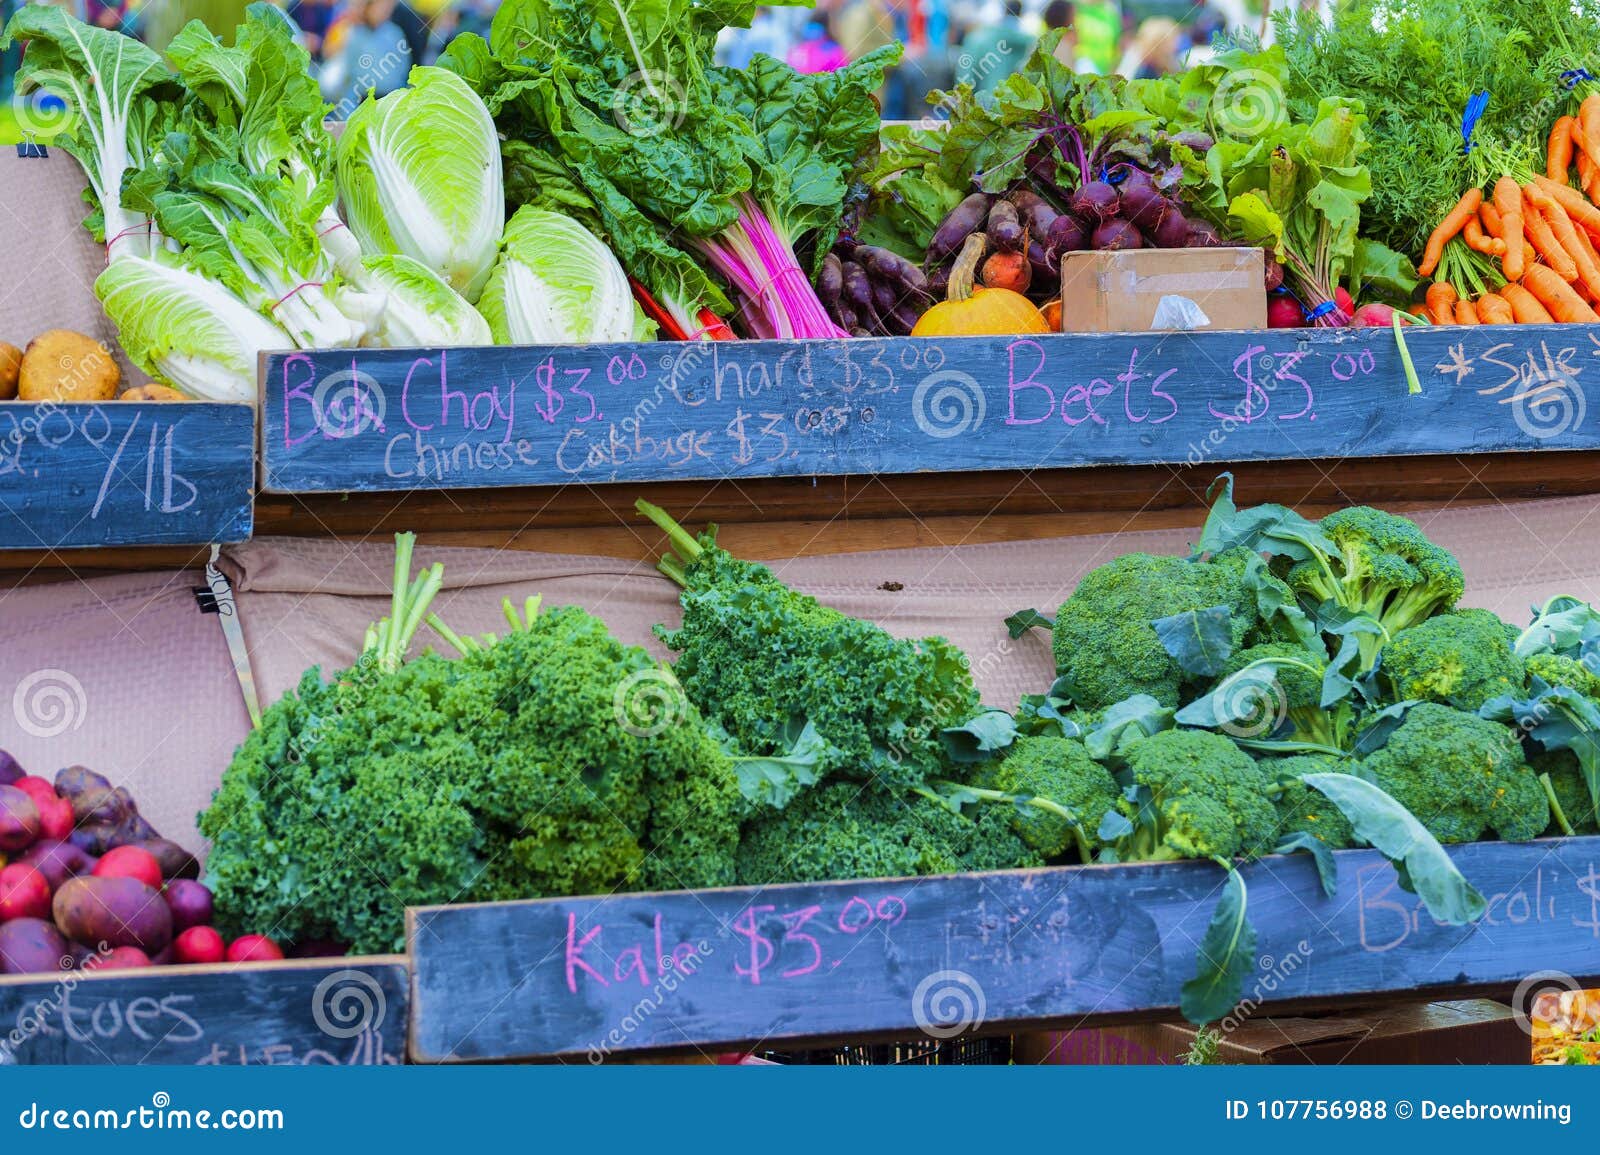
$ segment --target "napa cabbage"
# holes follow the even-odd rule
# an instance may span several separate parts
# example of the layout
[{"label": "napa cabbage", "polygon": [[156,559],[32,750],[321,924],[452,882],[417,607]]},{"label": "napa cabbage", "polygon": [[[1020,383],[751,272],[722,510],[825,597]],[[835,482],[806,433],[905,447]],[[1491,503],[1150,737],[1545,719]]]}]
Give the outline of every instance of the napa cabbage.
[{"label": "napa cabbage", "polygon": [[500,144],[493,120],[480,97],[455,74],[436,67],[420,66],[411,71],[408,87],[362,103],[350,117],[337,145],[336,178],[347,221],[364,253],[409,255],[441,275],[469,301],[475,303],[490,275],[505,219]]},{"label": "napa cabbage", "polygon": [[363,261],[365,285],[384,294],[386,303],[376,343],[389,347],[425,347],[487,345],[494,343],[490,328],[483,316],[439,275],[416,259],[399,254],[366,257]]}]

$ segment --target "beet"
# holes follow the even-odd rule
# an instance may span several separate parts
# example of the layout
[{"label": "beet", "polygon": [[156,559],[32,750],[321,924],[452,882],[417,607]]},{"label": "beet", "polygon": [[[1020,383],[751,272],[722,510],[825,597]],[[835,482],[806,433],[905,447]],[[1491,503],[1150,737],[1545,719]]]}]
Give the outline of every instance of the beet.
[{"label": "beet", "polygon": [[990,210],[987,222],[987,235],[991,248],[1009,252],[1019,252],[1023,247],[1025,230],[1016,207],[1008,201],[997,201]]},{"label": "beet", "polygon": [[1147,233],[1152,245],[1159,248],[1178,248],[1187,247],[1189,232],[1189,222],[1175,206],[1172,211],[1168,212],[1153,231]]},{"label": "beet", "polygon": [[1009,199],[1018,209],[1022,220],[1032,238],[1044,238],[1059,215],[1053,206],[1038,194],[1026,189],[1020,189],[1010,194]]},{"label": "beet", "polygon": [[1076,218],[1069,214],[1061,214],[1054,221],[1045,239],[1046,249],[1058,257],[1063,252],[1084,250],[1089,247],[1089,230]]},{"label": "beet", "polygon": [[1282,264],[1268,255],[1265,260],[1265,291],[1270,292],[1277,289],[1283,283],[1284,271]]},{"label": "beet", "polygon": [[1057,285],[1060,269],[1058,256],[1037,240],[1030,240],[1027,252],[1028,261],[1031,267],[1033,279],[1040,281],[1044,285]]},{"label": "beet", "polygon": [[963,200],[948,214],[936,231],[928,246],[927,259],[934,262],[942,261],[955,255],[971,233],[983,228],[989,209],[989,195],[982,193],[974,193]]},{"label": "beet", "polygon": [[1119,197],[1116,189],[1106,182],[1095,180],[1083,184],[1073,196],[1070,207],[1074,215],[1085,221],[1100,221],[1115,215],[1119,206]]},{"label": "beet", "polygon": [[1172,138],[1174,143],[1183,145],[1198,153],[1204,153],[1210,150],[1214,145],[1214,139],[1207,133],[1195,131],[1190,131],[1177,134]]},{"label": "beet", "polygon": [[1304,327],[1305,321],[1303,313],[1297,301],[1287,294],[1277,294],[1269,298],[1267,309],[1267,324],[1269,328],[1295,328]]},{"label": "beet", "polygon": [[1095,230],[1091,240],[1091,247],[1096,250],[1109,251],[1143,248],[1144,244],[1143,239],[1137,228],[1127,221],[1120,219],[1112,219],[1103,223]]},{"label": "beet", "polygon": [[1223,246],[1224,242],[1213,226],[1202,220],[1193,220],[1189,222],[1188,239],[1185,247],[1218,247]]},{"label": "beet", "polygon": [[[1124,211],[1122,215],[1145,233],[1152,234],[1157,231],[1168,218],[1179,214],[1178,206],[1159,194],[1153,194],[1136,212]],[[1188,228],[1185,220],[1182,237],[1187,240]]]},{"label": "beet", "polygon": [[1022,253],[1008,252],[997,252],[989,255],[983,263],[980,274],[981,282],[987,287],[1009,289],[1020,294],[1026,294],[1031,282],[1032,269],[1029,260]]}]

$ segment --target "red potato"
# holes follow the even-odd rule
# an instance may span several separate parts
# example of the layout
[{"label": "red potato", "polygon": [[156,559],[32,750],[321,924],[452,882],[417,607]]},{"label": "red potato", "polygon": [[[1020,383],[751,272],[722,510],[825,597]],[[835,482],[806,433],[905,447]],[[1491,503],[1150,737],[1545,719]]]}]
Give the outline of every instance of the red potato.
[{"label": "red potato", "polygon": [[0,922],[23,918],[49,918],[51,913],[51,887],[47,878],[34,867],[20,863],[13,863],[0,869]]},{"label": "red potato", "polygon": [[92,872],[95,878],[131,878],[136,879],[155,890],[160,890],[164,881],[160,865],[153,855],[138,847],[124,846],[108,850],[99,860]]},{"label": "red potato", "polygon": [[50,885],[52,892],[59,888],[68,878],[91,873],[96,860],[68,841],[41,838],[17,859],[17,863],[30,865],[42,873]]},{"label": "red potato", "polygon": [[12,786],[0,786],[0,853],[10,854],[24,850],[39,837],[39,811],[32,798],[24,791]]},{"label": "red potato", "polygon": [[46,779],[30,775],[25,775],[10,784],[26,793],[39,805],[47,801],[58,801],[59,797],[53,785]]},{"label": "red potato", "polygon": [[168,883],[165,889],[165,897],[173,916],[174,930],[182,931],[195,927],[208,926],[212,921],[214,909],[212,892],[204,885],[196,881],[185,879],[174,879]]},{"label": "red potato", "polygon": [[151,957],[137,947],[129,946],[120,946],[114,948],[90,963],[85,968],[99,971],[147,968],[153,965]]},{"label": "red potato", "polygon": [[260,962],[284,959],[284,953],[272,939],[259,935],[245,935],[237,938],[228,946],[225,956],[227,962]]},{"label": "red potato", "polygon": [[0,924],[0,974],[57,973],[69,967],[72,957],[70,946],[55,926],[47,920],[38,918],[22,918]]},{"label": "red potato", "polygon": [[62,840],[68,838],[75,826],[75,819],[71,804],[67,801],[56,796],[52,793],[48,799],[35,799],[40,815],[40,840]]},{"label": "red potato", "polygon": [[202,964],[223,962],[226,955],[225,943],[220,933],[210,926],[191,926],[178,935],[172,945],[173,961],[180,964]]},{"label": "red potato", "polygon": [[172,914],[166,903],[157,891],[135,878],[119,877],[79,877],[70,879],[55,892],[52,909],[57,926],[72,940],[88,944],[104,943],[111,947],[136,946],[147,953],[159,953],[172,939]]}]

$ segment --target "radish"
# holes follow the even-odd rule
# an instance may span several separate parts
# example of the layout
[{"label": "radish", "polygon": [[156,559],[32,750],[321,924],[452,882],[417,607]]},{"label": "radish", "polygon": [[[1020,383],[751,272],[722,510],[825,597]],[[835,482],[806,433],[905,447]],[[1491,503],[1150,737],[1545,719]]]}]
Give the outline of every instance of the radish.
[{"label": "radish", "polygon": [[1305,323],[1303,313],[1297,301],[1286,293],[1269,297],[1267,308],[1267,328],[1293,328],[1304,327]]},{"label": "radish", "polygon": [[[1390,328],[1396,310],[1387,304],[1377,303],[1370,303],[1353,310],[1350,323],[1352,327],[1373,327]],[[1402,325],[1414,323],[1408,314],[1400,313]]]}]

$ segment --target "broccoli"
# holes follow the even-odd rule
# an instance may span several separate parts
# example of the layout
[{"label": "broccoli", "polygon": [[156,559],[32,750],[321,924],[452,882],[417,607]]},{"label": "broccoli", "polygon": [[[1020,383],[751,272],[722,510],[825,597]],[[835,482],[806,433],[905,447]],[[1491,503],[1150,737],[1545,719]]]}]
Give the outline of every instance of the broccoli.
[{"label": "broccoli", "polygon": [[1242,695],[1250,692],[1248,688],[1258,677],[1265,690],[1259,703],[1247,703],[1251,722],[1260,710],[1273,710],[1293,728],[1289,740],[1340,750],[1350,749],[1356,714],[1348,696],[1329,708],[1321,706],[1323,683],[1328,663],[1325,655],[1296,642],[1268,642],[1236,651],[1229,659],[1216,686],[1221,687],[1229,678],[1242,675],[1233,692]]},{"label": "broccoli", "polygon": [[1600,701],[1600,677],[1590,665],[1582,660],[1550,652],[1538,652],[1527,657],[1524,663],[1528,679],[1537,677],[1551,687],[1566,686],[1588,698]]},{"label": "broccoli", "polygon": [[[206,868],[224,931],[267,933],[286,940],[335,939],[362,953],[403,950],[405,906],[608,892],[617,888],[731,884],[742,803],[732,765],[663,669],[643,650],[612,639],[603,623],[575,607],[540,613],[530,599],[526,621],[506,604],[515,628],[503,639],[482,643],[458,638],[439,622],[434,628],[464,655],[453,661],[431,651],[409,662],[401,659],[443,577],[437,568],[419,582],[407,583],[411,539],[403,534],[398,551],[395,613],[372,628],[359,663],[325,684],[315,669],[268,711],[234,757],[198,826],[213,844]],[[645,681],[662,692],[667,710],[657,725],[636,725],[618,712],[618,689]]]},{"label": "broccoli", "polygon": [[753,885],[994,870],[1042,865],[1043,860],[1011,832],[1007,814],[998,807],[980,806],[970,818],[935,799],[914,794],[904,796],[838,778],[806,790],[781,810],[765,808],[746,825],[737,855],[737,879],[743,885]]},{"label": "broccoli", "polygon": [[[674,670],[685,691],[707,720],[729,735],[740,756],[785,756],[807,722],[823,740],[810,781],[835,773],[874,781],[887,788],[917,787],[941,776],[948,765],[938,731],[964,723],[979,707],[966,656],[945,639],[901,640],[872,623],[852,618],[784,585],[767,567],[734,558],[715,544],[715,526],[697,540],[657,507],[640,500],[637,508],[667,533],[673,550],[658,567],[682,587],[683,627],[656,632],[680,656]],[[771,801],[780,805],[793,790],[786,786]]]},{"label": "broccoli", "polygon": [[1273,759],[1264,759],[1258,764],[1266,776],[1277,783],[1275,802],[1278,839],[1301,832],[1309,833],[1332,849],[1342,849],[1354,845],[1354,837],[1350,821],[1337,807],[1321,794],[1304,785],[1299,779],[1311,773],[1347,773],[1347,764],[1342,760],[1324,755],[1302,754]]},{"label": "broccoli", "polygon": [[1438,615],[1394,634],[1380,654],[1380,673],[1387,679],[1396,700],[1419,700],[1445,704],[1473,712],[1493,697],[1522,691],[1527,676],[1523,660],[1513,651],[1507,625],[1487,609],[1467,609]]},{"label": "broccoli", "polygon": [[1412,708],[1384,746],[1361,760],[1361,773],[1407,808],[1441,843],[1476,841],[1491,830],[1505,840],[1518,841],[1539,837],[1552,821],[1548,799],[1538,777],[1528,768],[1518,736],[1510,727],[1438,703],[1423,703]]},{"label": "broccoli", "polygon": [[1568,749],[1534,751],[1528,758],[1530,769],[1548,784],[1552,819],[1546,834],[1589,834],[1600,833],[1600,815],[1581,772],[1577,757]]},{"label": "broccoli", "polygon": [[1140,789],[1138,801],[1125,798],[1118,805],[1134,827],[1117,841],[1114,854],[1118,861],[1205,858],[1222,860],[1268,853],[1276,843],[1277,813],[1270,796],[1275,785],[1256,761],[1223,735],[1201,730],[1168,730],[1135,742],[1126,755],[1129,774]]},{"label": "broccoli", "polygon": [[[1302,541],[1310,556],[1293,564],[1287,575],[1288,584],[1314,609],[1329,601],[1347,611],[1373,617],[1388,637],[1454,607],[1464,590],[1464,577],[1458,562],[1449,552],[1429,541],[1419,528],[1409,520],[1368,506],[1341,509],[1323,518],[1317,527],[1338,552],[1328,553],[1323,543]],[[1359,637],[1362,669],[1372,668],[1383,638],[1369,634]]]},{"label": "broccoli", "polygon": [[[1074,848],[1083,862],[1091,862],[1096,843],[1096,832],[1104,815],[1118,804],[1119,789],[1110,771],[1090,757],[1081,741],[1057,737],[1019,737],[988,779],[994,790],[1019,801],[1011,816],[1012,828],[1025,844],[1047,859],[1058,859]],[[1038,799],[1049,803],[1051,808],[1026,803],[1025,799]]]},{"label": "broccoli", "polygon": [[1129,553],[1089,572],[1059,609],[1053,626],[1053,649],[1058,672],[1067,678],[1075,704],[1088,709],[1103,708],[1138,694],[1149,694],[1164,706],[1176,706],[1186,677],[1179,665],[1163,646],[1151,622],[1188,611],[1224,606],[1229,610],[1232,644],[1239,647],[1258,624],[1255,595],[1243,579],[1243,564],[1230,560],[1194,561],[1180,557]]}]

